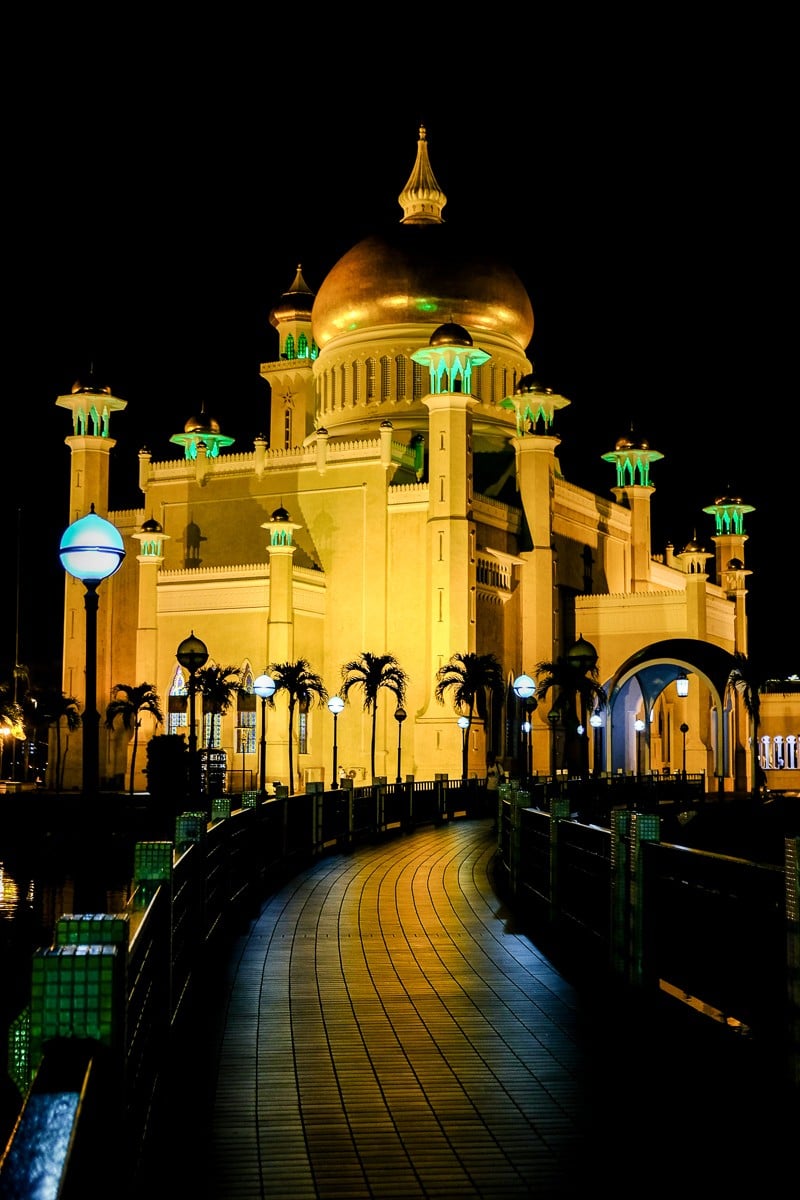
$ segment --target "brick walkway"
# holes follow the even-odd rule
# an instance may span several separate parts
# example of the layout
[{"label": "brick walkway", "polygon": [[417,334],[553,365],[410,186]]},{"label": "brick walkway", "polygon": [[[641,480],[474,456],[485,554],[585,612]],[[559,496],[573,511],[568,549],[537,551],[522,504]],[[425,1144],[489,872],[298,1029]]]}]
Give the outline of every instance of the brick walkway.
[{"label": "brick walkway", "polygon": [[671,1000],[634,998],[562,964],[561,970],[514,921],[492,885],[493,837],[488,820],[453,823],[320,861],[271,896],[240,939],[216,982],[222,1005],[202,1059],[203,1084],[182,1115],[194,1130],[192,1164],[180,1155],[181,1192],[221,1200],[390,1200],[409,1197],[497,1200],[585,1195],[587,1189],[612,1188],[616,1198],[674,1189],[679,1196],[710,1194],[726,1187],[777,1196],[796,1167],[797,1118],[749,1045]]}]

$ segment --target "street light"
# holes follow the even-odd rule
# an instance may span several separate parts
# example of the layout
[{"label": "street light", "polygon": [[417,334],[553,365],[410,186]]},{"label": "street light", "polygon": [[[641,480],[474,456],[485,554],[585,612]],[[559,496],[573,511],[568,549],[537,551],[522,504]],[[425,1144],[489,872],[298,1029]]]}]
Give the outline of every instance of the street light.
[{"label": "street light", "polygon": [[405,720],[407,716],[406,712],[400,705],[395,709],[394,717],[398,724],[398,738],[397,761],[397,770],[396,783],[400,784],[402,782],[401,765],[401,746],[402,724]]},{"label": "street light", "polygon": [[59,553],[62,565],[66,572],[84,584],[85,590],[84,602],[86,617],[85,677],[85,698],[82,719],[83,734],[82,767],[84,797],[95,797],[99,788],[99,714],[97,710],[97,614],[99,601],[97,590],[101,582],[115,573],[121,565],[126,553],[121,535],[114,525],[97,515],[92,504],[88,515],[73,522],[62,535]]},{"label": "street light", "polygon": [[682,735],[683,742],[682,751],[682,773],[684,781],[686,780],[686,736],[689,730],[689,725],[684,721],[680,726],[680,731]]},{"label": "street light", "polygon": [[6,740],[12,729],[6,725],[0,727],[0,738],[2,738],[2,742],[0,746],[0,778],[5,778],[4,768]]},{"label": "street light", "polygon": [[274,695],[276,688],[276,681],[269,674],[261,674],[254,680],[253,687],[254,694],[261,699],[261,730],[259,764],[259,795],[262,804],[266,796],[266,709],[267,701]]},{"label": "street light", "polygon": [[525,714],[525,719],[520,727],[525,735],[525,774],[527,779],[532,776],[532,740],[531,736],[532,726],[530,718],[533,712],[539,706],[535,698],[536,688],[535,681],[526,674],[522,674],[513,681],[512,687],[515,694],[522,704]]},{"label": "street light", "polygon": [[180,665],[189,672],[189,798],[192,803],[199,804],[200,784],[199,757],[197,751],[197,735],[195,715],[196,672],[204,666],[208,659],[208,649],[205,643],[194,635],[193,630],[189,637],[183,640],[177,648],[176,657]]},{"label": "street light", "polygon": [[342,697],[338,694],[330,697],[327,703],[327,707],[333,716],[333,766],[332,789],[338,789],[338,773],[337,758],[338,754],[337,733],[337,720],[338,716],[343,710],[345,703]]},{"label": "street light", "polygon": [[462,732],[462,780],[466,781],[468,776],[468,731],[470,727],[470,719],[466,716],[462,716],[458,718],[457,723]]},{"label": "street light", "polygon": [[646,727],[643,719],[636,719],[634,723],[634,728],[636,732],[636,748],[637,770],[637,776],[642,775],[642,737]]},{"label": "street light", "polygon": [[596,710],[589,717],[589,722],[594,731],[593,764],[593,773],[596,778],[601,774],[602,744],[601,737],[601,732],[604,722],[603,718],[600,712]]}]

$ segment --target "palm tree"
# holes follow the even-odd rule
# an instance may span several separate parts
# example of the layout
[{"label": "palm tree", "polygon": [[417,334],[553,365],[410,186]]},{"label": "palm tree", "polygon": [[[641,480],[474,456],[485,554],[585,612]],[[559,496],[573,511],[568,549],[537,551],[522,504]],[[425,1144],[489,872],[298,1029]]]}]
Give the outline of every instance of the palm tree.
[{"label": "palm tree", "polygon": [[141,726],[141,713],[146,712],[153,716],[157,725],[163,724],[164,715],[160,705],[160,699],[153,685],[146,682],[136,686],[118,683],[112,690],[113,698],[106,708],[105,723],[107,728],[113,729],[116,719],[121,716],[123,727],[127,730],[134,729],[130,769],[129,794],[133,796],[134,790],[135,767],[138,745],[139,730]]},{"label": "palm tree", "polygon": [[[544,698],[553,687],[559,691],[551,710],[551,721],[553,725],[560,720],[564,727],[565,733],[563,765],[570,775],[588,776],[588,738],[578,734],[579,724],[585,730],[587,724],[586,715],[589,709],[604,709],[607,702],[607,693],[600,683],[596,659],[583,655],[573,656],[559,656],[555,661],[542,661],[536,665],[537,688],[540,698]],[[580,721],[576,709],[576,696],[580,703],[581,711]]]},{"label": "palm tree", "polygon": [[[241,671],[233,665],[223,666],[209,665],[197,670],[194,677],[196,690],[203,698],[203,710],[221,716],[227,712],[242,689]],[[215,737],[215,723],[212,719],[208,747],[213,750]]]},{"label": "palm tree", "polygon": [[409,678],[392,654],[375,655],[364,650],[358,658],[346,663],[341,668],[342,680],[341,695],[346,702],[353,688],[361,688],[363,692],[363,710],[372,714],[371,741],[371,776],[374,781],[375,774],[376,728],[378,694],[383,687],[395,696],[397,707],[403,707]]},{"label": "palm tree", "polygon": [[751,722],[751,735],[750,739],[752,787],[752,794],[757,796],[763,776],[760,766],[758,748],[758,735],[760,723],[760,694],[764,684],[762,675],[756,664],[742,652],[736,651],[733,656],[733,662],[728,681],[741,696],[744,708]]},{"label": "palm tree", "polygon": [[275,691],[267,702],[274,709],[274,699],[281,692],[286,692],[288,699],[288,751],[289,783],[290,793],[294,788],[294,759],[293,755],[294,739],[294,708],[299,707],[301,712],[306,712],[314,697],[319,707],[328,700],[328,694],[321,677],[312,671],[310,664],[306,659],[302,658],[294,662],[272,663],[267,669],[275,682]]},{"label": "palm tree", "polygon": [[81,726],[79,702],[76,698],[54,690],[43,690],[39,695],[38,713],[40,723],[47,728],[54,725],[56,736],[56,761],[54,775],[54,790],[59,793],[63,785],[63,773],[65,765],[65,756],[62,756],[61,731],[63,719],[68,731],[75,731]]},{"label": "palm tree", "polygon": [[[10,736],[20,740],[25,740],[24,717],[22,705],[13,698],[8,687],[4,686],[0,691],[0,724],[3,728],[2,741],[2,753],[0,753],[0,775],[3,771],[6,738]],[[15,761],[15,752],[12,748],[11,763]]]},{"label": "palm tree", "polygon": [[[488,724],[490,702],[501,702],[504,694],[504,683],[502,666],[494,654],[454,653],[450,660],[437,670],[434,696],[438,703],[444,704],[445,693],[450,693],[454,711],[466,712],[471,726],[475,712],[489,730],[489,741],[491,741],[491,728]],[[465,735],[462,739],[462,778],[467,779],[468,753],[468,739]]]}]

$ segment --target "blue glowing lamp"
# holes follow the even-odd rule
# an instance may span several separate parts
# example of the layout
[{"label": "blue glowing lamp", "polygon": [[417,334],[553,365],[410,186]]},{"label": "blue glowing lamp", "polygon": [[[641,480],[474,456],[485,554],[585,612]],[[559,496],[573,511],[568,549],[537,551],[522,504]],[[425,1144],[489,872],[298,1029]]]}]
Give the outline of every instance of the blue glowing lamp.
[{"label": "blue glowing lamp", "polygon": [[87,585],[96,584],[114,574],[119,568],[125,556],[125,551],[122,536],[114,525],[96,514],[92,504],[90,514],[73,522],[62,535],[59,553],[62,564],[67,573]]},{"label": "blue glowing lamp", "polygon": [[525,673],[515,678],[512,686],[515,694],[523,702],[530,699],[535,695],[536,689],[536,685],[533,679]]}]

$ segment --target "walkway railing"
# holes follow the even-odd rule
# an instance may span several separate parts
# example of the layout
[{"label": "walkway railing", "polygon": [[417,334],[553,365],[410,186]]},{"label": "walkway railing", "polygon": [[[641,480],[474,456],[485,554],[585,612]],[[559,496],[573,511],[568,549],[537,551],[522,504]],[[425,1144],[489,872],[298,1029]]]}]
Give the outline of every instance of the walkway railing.
[{"label": "walkway railing", "polygon": [[[481,781],[440,779],[324,791],[320,785],[299,796],[280,795],[261,804],[253,793],[234,811],[229,797],[216,798],[210,824],[204,812],[185,812],[176,819],[174,840],[136,843],[132,898],[124,913],[63,916],[57,923],[53,946],[34,952],[30,1004],[12,1028],[10,1070],[21,1092],[21,1115],[0,1163],[0,1198],[119,1196],[123,1176],[133,1196],[145,1186],[181,1083],[182,1067],[194,1047],[208,974],[272,889],[318,857],[453,819],[494,816],[497,802]],[[594,962],[632,985],[657,986],[664,982],[690,996],[706,997],[758,1035],[773,1023],[797,1084],[800,1058],[800,932],[798,928],[798,838],[788,842],[785,868],[743,864],[729,875],[719,857],[658,843],[658,814],[619,806],[608,829],[568,819],[574,800],[563,783],[540,780],[526,790],[505,786],[499,798],[497,870],[517,905],[535,914],[559,937],[579,936],[595,950]],[[710,974],[707,948],[713,944],[750,953],[765,984],[763,997],[747,986],[746,971],[721,971],[706,990],[699,968]],[[713,904],[720,892],[731,902]]]}]

